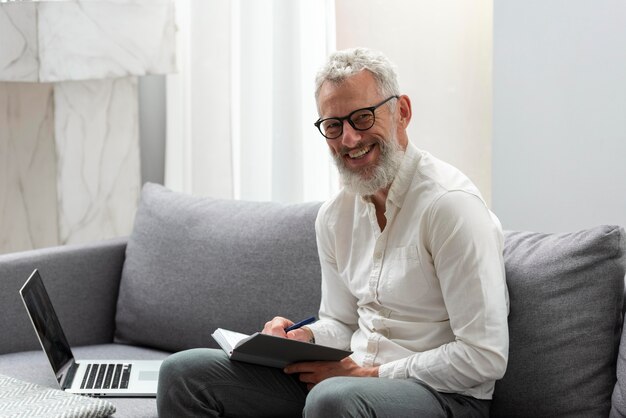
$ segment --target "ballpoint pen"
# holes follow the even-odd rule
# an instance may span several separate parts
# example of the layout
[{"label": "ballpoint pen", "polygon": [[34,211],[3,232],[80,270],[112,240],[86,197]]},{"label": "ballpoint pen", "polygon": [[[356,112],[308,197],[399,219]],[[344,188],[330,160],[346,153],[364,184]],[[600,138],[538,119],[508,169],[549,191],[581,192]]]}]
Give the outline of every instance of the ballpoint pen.
[{"label": "ballpoint pen", "polygon": [[316,321],[316,317],[310,317],[294,324],[286,328],[285,327],[285,332],[287,332],[292,331],[314,322]]}]

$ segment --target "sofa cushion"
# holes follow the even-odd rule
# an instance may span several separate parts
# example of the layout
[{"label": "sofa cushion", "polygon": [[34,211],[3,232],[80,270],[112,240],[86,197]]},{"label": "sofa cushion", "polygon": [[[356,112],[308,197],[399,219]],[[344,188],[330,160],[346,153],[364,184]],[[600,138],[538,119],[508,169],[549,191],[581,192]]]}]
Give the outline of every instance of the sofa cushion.
[{"label": "sofa cushion", "polygon": [[248,333],[259,331],[268,319],[278,315],[298,320],[318,313],[320,293],[320,269],[316,246],[314,223],[320,203],[286,204],[213,199],[174,192],[155,184],[146,184],[143,188],[133,230],[129,238],[120,286],[116,318],[116,341],[143,345],[174,351],[195,347],[218,347],[210,335],[217,327]]},{"label": "sofa cushion", "polygon": [[511,307],[509,318],[510,347],[508,368],[503,379],[496,383],[491,413],[495,417],[607,417],[611,406],[611,394],[615,383],[616,359],[621,329],[625,267],[625,244],[623,229],[615,226],[602,226],[573,233],[561,234],[548,234],[524,232],[506,232],[504,255]]},{"label": "sofa cushion", "polygon": [[621,338],[617,362],[617,382],[614,389],[612,397],[612,405],[611,407],[610,418],[622,418],[626,417],[626,332],[623,332]]}]

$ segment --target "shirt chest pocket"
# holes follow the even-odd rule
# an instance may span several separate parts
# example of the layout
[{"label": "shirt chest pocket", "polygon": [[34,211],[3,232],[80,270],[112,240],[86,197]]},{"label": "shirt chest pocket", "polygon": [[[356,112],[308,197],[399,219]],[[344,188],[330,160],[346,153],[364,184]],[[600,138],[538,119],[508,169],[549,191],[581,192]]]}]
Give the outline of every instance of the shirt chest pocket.
[{"label": "shirt chest pocket", "polygon": [[430,292],[432,287],[429,282],[425,277],[420,265],[418,250],[416,244],[407,246],[388,249],[385,258],[383,265],[379,289],[379,300],[384,303],[398,304],[403,305],[413,306],[426,298]]},{"label": "shirt chest pocket", "polygon": [[416,245],[411,245],[407,246],[394,248],[389,249],[387,255],[388,255],[388,259],[391,263],[396,262],[402,262],[408,260],[408,261],[418,263],[419,261],[418,250]]}]

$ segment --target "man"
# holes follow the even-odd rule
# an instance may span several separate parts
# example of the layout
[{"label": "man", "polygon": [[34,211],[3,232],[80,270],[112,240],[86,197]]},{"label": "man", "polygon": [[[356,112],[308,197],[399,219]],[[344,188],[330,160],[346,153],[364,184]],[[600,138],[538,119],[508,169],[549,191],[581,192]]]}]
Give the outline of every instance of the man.
[{"label": "man", "polygon": [[316,78],[316,98],[320,117],[315,124],[325,138],[345,184],[341,192],[321,207],[315,224],[322,272],[322,297],[318,322],[286,333],[284,329],[294,323],[289,319],[277,317],[265,324],[264,333],[353,350],[353,355],[339,362],[297,363],[280,370],[229,361],[219,350],[195,350],[174,355],[163,364],[158,399],[159,413],[165,416],[266,416],[345,417],[487,417],[495,381],[504,374],[508,355],[508,302],[502,255],[503,238],[499,221],[488,209],[476,187],[461,172],[411,145],[406,130],[411,118],[411,100],[399,92],[394,68],[383,55],[366,49],[353,49],[334,53]]}]

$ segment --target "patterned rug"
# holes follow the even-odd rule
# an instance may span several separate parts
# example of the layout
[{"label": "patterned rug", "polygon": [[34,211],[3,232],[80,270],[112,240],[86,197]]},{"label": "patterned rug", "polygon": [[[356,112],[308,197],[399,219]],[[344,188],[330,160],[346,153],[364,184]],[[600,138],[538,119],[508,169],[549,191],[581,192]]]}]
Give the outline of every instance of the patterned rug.
[{"label": "patterned rug", "polygon": [[53,417],[74,418],[94,418],[107,417],[115,412],[115,406],[109,402],[101,399],[92,398],[71,394],[60,390],[22,381],[11,377],[0,374],[0,418],[35,418],[42,417],[49,418]]}]

